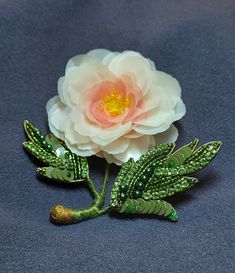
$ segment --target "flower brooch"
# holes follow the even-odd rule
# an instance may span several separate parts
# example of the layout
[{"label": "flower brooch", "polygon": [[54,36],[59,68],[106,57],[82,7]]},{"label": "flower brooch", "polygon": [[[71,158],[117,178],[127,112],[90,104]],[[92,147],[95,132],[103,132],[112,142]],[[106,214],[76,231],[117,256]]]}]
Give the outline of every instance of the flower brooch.
[{"label": "flower brooch", "polygon": [[[140,54],[132,51],[112,52],[102,49],[96,49],[85,54],[73,57],[66,66],[65,74],[58,82],[58,91],[59,95],[49,100],[47,104],[48,121],[51,134],[44,137],[34,125],[28,121],[24,121],[24,128],[29,140],[23,143],[25,149],[48,166],[37,168],[39,174],[50,179],[65,183],[84,183],[91,189],[94,199],[89,208],[76,210],[57,205],[51,208],[50,216],[53,222],[61,224],[75,223],[85,219],[96,217],[112,210],[122,213],[137,214],[152,214],[165,217],[175,222],[178,218],[176,210],[164,198],[188,189],[198,182],[197,178],[187,176],[202,169],[215,157],[221,146],[221,141],[212,141],[197,148],[198,140],[196,139],[174,152],[174,143],[179,133],[172,123],[182,117],[186,110],[181,98],[181,90],[177,80],[165,73],[156,70],[154,63]],[[98,192],[89,176],[89,168],[86,156],[96,155],[106,159],[107,165],[104,179],[100,193]],[[112,187],[109,205],[105,206],[104,202],[109,175],[109,168],[111,162],[122,166]]]}]

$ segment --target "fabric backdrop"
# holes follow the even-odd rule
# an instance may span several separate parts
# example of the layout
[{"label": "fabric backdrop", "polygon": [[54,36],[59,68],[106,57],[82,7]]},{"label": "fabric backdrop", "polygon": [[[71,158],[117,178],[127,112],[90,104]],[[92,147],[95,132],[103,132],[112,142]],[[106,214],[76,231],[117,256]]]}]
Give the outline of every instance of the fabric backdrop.
[{"label": "fabric backdrop", "polygon": [[[62,0],[0,0],[0,138],[1,148],[0,171],[0,273],[21,272],[25,273],[44,272],[97,272],[108,273],[112,272],[207,273],[226,273],[235,272],[234,263],[234,179],[235,93],[235,1],[206,1],[160,1],[86,0],[82,1]],[[177,143],[181,145],[197,137],[204,143],[211,140],[220,140],[224,143],[221,152],[211,165],[199,174],[200,184],[186,193],[178,195],[170,200],[179,212],[178,224],[156,218],[120,217],[114,214],[68,226],[57,226],[50,223],[48,213],[51,206],[60,203],[66,206],[78,208],[87,206],[92,201],[85,187],[65,187],[46,182],[36,176],[36,162],[26,154],[22,147],[25,137],[22,126],[24,119],[29,119],[44,132],[48,132],[45,105],[48,99],[57,93],[57,80],[64,72],[66,61],[72,56],[95,48],[106,48],[117,51],[128,49],[136,50],[155,61],[157,68],[173,75],[179,80],[183,93],[183,99],[187,107],[187,115],[177,124],[180,134]],[[103,159],[90,158],[92,177],[98,186],[102,180]],[[111,172],[116,173],[119,168],[113,167]]]}]

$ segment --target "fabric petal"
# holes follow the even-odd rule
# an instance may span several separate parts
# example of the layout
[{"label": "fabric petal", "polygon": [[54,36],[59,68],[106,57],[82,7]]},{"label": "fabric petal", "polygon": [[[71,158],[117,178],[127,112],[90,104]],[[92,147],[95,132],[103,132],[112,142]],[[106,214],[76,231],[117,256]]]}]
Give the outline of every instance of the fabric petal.
[{"label": "fabric petal", "polygon": [[152,77],[153,83],[154,85],[162,88],[167,96],[171,97],[172,96],[180,97],[181,95],[181,88],[178,82],[175,78],[168,74],[164,72],[160,71],[155,71],[153,72],[152,73]]},{"label": "fabric petal", "polygon": [[72,145],[67,141],[65,139],[65,143],[70,150],[74,153],[80,156],[84,156],[85,157],[89,156],[94,155],[100,151],[100,149],[99,148],[83,149],[85,150],[78,148],[80,147],[76,145]]},{"label": "fabric petal", "polygon": [[130,73],[134,74],[136,80],[139,86],[142,90],[143,92],[149,87],[149,83],[151,83],[151,79],[152,75],[151,71],[151,67],[148,61],[140,54],[136,52],[132,51],[124,51],[124,52],[115,57],[110,63],[108,67],[115,75],[119,76]]},{"label": "fabric petal", "polygon": [[110,154],[116,154],[125,152],[129,145],[130,141],[129,139],[122,137],[120,137],[120,138],[116,140],[108,145],[104,146],[101,147],[103,151],[104,151]]},{"label": "fabric petal", "polygon": [[95,49],[88,52],[87,55],[96,59],[97,59],[102,62],[103,60],[110,52],[109,50],[101,48],[97,49]]},{"label": "fabric petal", "polygon": [[123,162],[126,162],[128,159],[133,158],[134,160],[138,160],[140,157],[142,155],[148,151],[150,144],[150,136],[142,136],[142,137],[134,139],[133,138],[128,147],[128,148],[124,153],[116,154],[113,156],[117,159]]},{"label": "fabric petal", "polygon": [[157,145],[164,143],[174,143],[177,139],[179,134],[178,133],[178,129],[172,124],[167,130],[154,136],[156,144]]}]

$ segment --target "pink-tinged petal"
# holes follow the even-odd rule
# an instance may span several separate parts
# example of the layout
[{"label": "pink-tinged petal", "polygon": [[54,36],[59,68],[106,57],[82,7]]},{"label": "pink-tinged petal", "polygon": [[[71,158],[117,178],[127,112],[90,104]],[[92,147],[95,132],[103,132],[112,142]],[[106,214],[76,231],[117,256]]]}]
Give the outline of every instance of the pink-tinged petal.
[{"label": "pink-tinged petal", "polygon": [[88,118],[92,119],[90,120],[92,121],[103,127],[107,128],[114,125],[114,123],[110,121],[109,120],[109,112],[108,114],[105,110],[101,110],[100,108],[101,102],[99,101],[97,102],[95,102],[91,107],[90,111],[87,111],[86,113]]},{"label": "pink-tinged petal", "polygon": [[[90,106],[86,110],[86,114],[89,119],[94,122],[106,128],[107,127],[112,126],[112,124],[117,124],[121,122],[125,122],[131,120],[133,116],[135,116],[136,109],[141,109],[144,103],[142,93],[138,86],[134,83],[132,78],[128,75],[124,75],[115,81],[105,81],[100,83],[96,85],[90,90],[89,95]],[[114,115],[106,108],[102,109],[102,104],[109,95],[119,96],[121,101],[119,101],[120,107],[124,107],[121,112]],[[125,109],[124,102],[128,100],[129,104]]]},{"label": "pink-tinged petal", "polygon": [[70,113],[70,118],[74,123],[74,127],[75,131],[79,133],[80,135],[87,136],[91,138],[94,143],[101,145],[107,145],[119,138],[121,136],[127,133],[131,128],[131,122],[127,123],[118,125],[104,129],[96,124],[87,119],[83,112],[81,111],[77,108],[73,108],[71,114]]},{"label": "pink-tinged petal", "polygon": [[104,81],[114,80],[114,77],[110,71],[104,66],[100,63],[96,62],[90,62],[88,63],[84,63],[77,67],[73,67],[69,69],[66,75],[64,82],[63,97],[69,96],[69,97],[73,104],[82,106],[84,101],[89,97],[89,92],[93,86]]},{"label": "pink-tinged petal", "polygon": [[93,85],[91,89],[89,91],[89,98],[91,101],[92,102],[100,101],[101,100],[107,95],[114,91],[121,95],[121,96],[125,96],[125,86],[123,82],[119,79],[116,78],[115,81],[104,80],[98,84]]},{"label": "pink-tinged petal", "polygon": [[172,124],[167,130],[154,136],[156,142],[156,146],[157,145],[164,143],[173,143],[177,140],[178,136],[178,131],[176,127]]},{"label": "pink-tinged petal", "polygon": [[70,69],[67,74],[65,83],[67,88],[64,92],[64,97],[69,96],[71,100],[74,104],[79,105],[80,103],[80,97],[90,88],[99,82],[103,80],[98,71],[95,67],[89,64],[84,64],[79,67],[75,67]]},{"label": "pink-tinged petal", "polygon": [[[143,104],[143,98],[141,92],[138,87],[138,86],[134,84],[129,76],[125,75],[114,81],[105,81],[92,87],[89,93],[90,94],[88,99],[90,102],[90,106],[86,110],[86,114],[89,119],[94,122],[97,122],[100,126],[107,127],[111,126],[118,123],[130,120],[135,111],[135,109]],[[102,109],[102,104],[106,97],[110,96],[110,94],[115,96],[119,96],[123,103],[120,100],[120,107],[122,107],[125,100],[129,101],[130,105],[122,109],[124,111],[119,114],[115,115],[107,111],[109,109]]]},{"label": "pink-tinged petal", "polygon": [[114,156],[116,159],[122,162],[125,162],[129,160],[127,159],[133,158],[134,160],[138,160],[142,154],[143,156],[143,154],[148,151],[150,144],[150,136],[142,136],[142,137],[134,139],[131,140],[128,148],[124,153],[116,154]]},{"label": "pink-tinged petal", "polygon": [[104,110],[101,111],[100,106],[101,102],[98,102],[94,104],[91,109],[89,109],[90,107],[89,105],[85,111],[85,113],[86,117],[92,122],[104,128],[104,129],[110,127],[110,126],[114,126],[122,123],[124,119],[127,114],[127,111],[125,111],[122,115],[115,117],[110,116],[108,112]]},{"label": "pink-tinged petal", "polygon": [[123,97],[125,96],[125,87],[122,81],[118,80],[114,82],[110,81],[104,81],[97,85],[93,86],[89,93],[88,102],[89,100],[89,105],[86,109],[85,111],[87,116],[91,121],[95,122],[101,126],[106,127],[108,127],[120,122],[123,120],[123,115],[116,117],[111,116],[105,109],[102,109],[102,102],[106,96],[107,96],[112,92]]},{"label": "pink-tinged petal", "polygon": [[84,55],[79,55],[70,59],[66,67],[65,76],[58,80],[58,90],[59,96],[50,100],[47,105],[48,118],[50,130],[58,137],[63,140],[72,151],[79,155],[86,156],[95,155],[103,157],[110,163],[114,162],[119,165],[131,157],[136,160],[149,149],[162,142],[174,142],[178,135],[178,131],[171,123],[179,119],[186,113],[184,104],[181,99],[181,89],[176,79],[166,73],[156,70],[154,63],[137,52],[127,51],[120,53],[101,49],[91,51]]}]

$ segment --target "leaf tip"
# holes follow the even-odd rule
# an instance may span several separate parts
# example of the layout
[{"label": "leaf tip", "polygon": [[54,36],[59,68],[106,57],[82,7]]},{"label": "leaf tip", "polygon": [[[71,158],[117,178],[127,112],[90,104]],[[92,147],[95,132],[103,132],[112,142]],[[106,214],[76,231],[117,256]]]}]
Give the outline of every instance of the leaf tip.
[{"label": "leaf tip", "polygon": [[46,175],[46,169],[42,167],[38,167],[37,169],[37,173],[44,176]]},{"label": "leaf tip", "polygon": [[178,215],[176,210],[174,208],[173,210],[169,216],[169,219],[173,222],[177,222],[178,220]]}]

